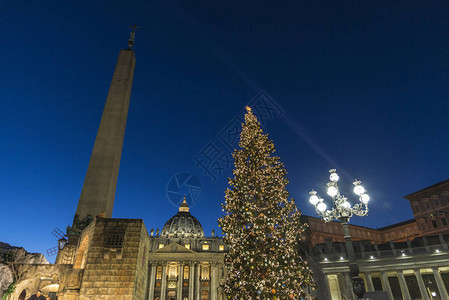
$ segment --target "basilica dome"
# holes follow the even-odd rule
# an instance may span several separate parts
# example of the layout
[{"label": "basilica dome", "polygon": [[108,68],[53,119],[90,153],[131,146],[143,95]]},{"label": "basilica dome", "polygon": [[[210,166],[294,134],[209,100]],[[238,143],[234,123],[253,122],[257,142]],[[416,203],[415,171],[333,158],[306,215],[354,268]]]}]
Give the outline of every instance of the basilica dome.
[{"label": "basilica dome", "polygon": [[200,223],[194,216],[190,214],[188,205],[184,197],[184,199],[180,206],[178,213],[168,220],[164,226],[161,233],[161,237],[169,237],[200,238],[204,237],[204,232],[202,227]]}]

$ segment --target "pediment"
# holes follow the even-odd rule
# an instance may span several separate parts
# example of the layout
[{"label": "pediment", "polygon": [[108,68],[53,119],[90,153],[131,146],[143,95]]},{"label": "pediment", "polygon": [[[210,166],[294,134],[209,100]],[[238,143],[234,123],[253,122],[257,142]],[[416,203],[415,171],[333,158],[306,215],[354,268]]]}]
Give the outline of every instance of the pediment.
[{"label": "pediment", "polygon": [[186,248],[176,243],[172,243],[154,251],[152,252],[155,253],[195,253],[194,251]]}]

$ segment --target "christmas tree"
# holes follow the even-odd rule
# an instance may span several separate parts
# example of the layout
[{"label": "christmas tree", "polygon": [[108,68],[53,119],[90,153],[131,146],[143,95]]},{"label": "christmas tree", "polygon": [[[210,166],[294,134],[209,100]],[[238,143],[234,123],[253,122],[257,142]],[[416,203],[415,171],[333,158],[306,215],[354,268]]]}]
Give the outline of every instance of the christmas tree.
[{"label": "christmas tree", "polygon": [[256,117],[248,106],[240,138],[239,149],[233,152],[235,167],[233,171],[234,178],[229,179],[230,188],[226,190],[225,202],[222,206],[225,214],[218,222],[223,232],[225,242],[229,249],[225,256],[225,263],[228,270],[228,276],[223,289],[229,299],[298,299],[305,298],[305,288],[314,286],[311,272],[306,261],[302,259],[297,250],[297,244],[307,225],[300,223],[300,213],[286,189],[288,182],[284,165],[277,156],[272,155],[275,150],[273,142],[268,139],[268,135],[264,134]]}]

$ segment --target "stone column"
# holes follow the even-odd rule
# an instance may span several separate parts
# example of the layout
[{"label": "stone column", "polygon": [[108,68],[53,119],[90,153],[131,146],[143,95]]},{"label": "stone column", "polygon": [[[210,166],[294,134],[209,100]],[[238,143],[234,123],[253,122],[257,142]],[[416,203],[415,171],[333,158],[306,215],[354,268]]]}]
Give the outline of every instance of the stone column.
[{"label": "stone column", "polygon": [[381,274],[381,278],[382,282],[383,290],[387,292],[389,300],[394,300],[392,292],[388,279],[387,273],[384,271],[382,271]]},{"label": "stone column", "polygon": [[440,296],[441,299],[449,299],[449,296],[444,284],[444,283],[438,269],[438,267],[432,267],[432,270],[436,281]]},{"label": "stone column", "polygon": [[[220,278],[225,280],[227,278],[228,274],[228,269],[226,265],[225,266],[223,261],[222,263],[223,271],[223,276]],[[221,300],[225,300],[226,298],[224,291],[222,287],[220,287],[221,293]]]},{"label": "stone column", "polygon": [[194,282],[194,264],[193,262],[189,262],[189,297],[188,295],[189,300],[193,300],[194,294],[194,287],[195,289]]},{"label": "stone column", "polygon": [[348,299],[355,299],[355,295],[354,295],[352,286],[352,282],[351,278],[350,273],[344,273],[347,289],[346,288]]},{"label": "stone column", "polygon": [[368,291],[374,291],[374,286],[372,280],[371,273],[367,272],[366,274],[365,272],[365,275]]},{"label": "stone column", "polygon": [[217,263],[210,263],[210,268],[211,268],[210,272],[211,288],[211,300],[217,300],[217,296],[216,289],[217,289],[216,284],[217,280],[216,275],[217,267]]},{"label": "stone column", "polygon": [[182,300],[182,296],[183,282],[183,272],[184,266],[182,262],[180,262],[179,267],[178,277],[177,296],[177,300]]},{"label": "stone column", "polygon": [[420,272],[420,269],[415,269],[414,272],[416,276],[417,280],[417,281],[421,295],[422,299],[425,300],[429,300],[428,294],[422,276]]},{"label": "stone column", "polygon": [[444,250],[449,250],[448,244],[445,241],[443,237],[443,234],[440,233],[439,235],[439,239],[441,244],[442,245]]},{"label": "stone column", "polygon": [[407,284],[402,270],[401,270],[397,271],[397,272],[399,280],[400,287],[402,295],[402,298],[405,300],[411,299],[411,298]]},{"label": "stone column", "polygon": [[150,276],[150,280],[149,295],[149,299],[152,300],[154,299],[154,295],[155,281],[157,265],[156,263],[150,263],[151,267]]},{"label": "stone column", "polygon": [[201,287],[200,284],[200,262],[197,262],[196,265],[196,273],[195,282],[196,280],[195,287],[195,300],[200,300]]},{"label": "stone column", "polygon": [[413,254],[414,252],[413,248],[411,244],[411,242],[407,237],[406,243],[407,241],[407,247],[409,248],[407,248],[409,252]]},{"label": "stone column", "polygon": [[430,252],[430,249],[428,241],[425,235],[424,237],[423,235],[422,240],[423,241],[425,248],[426,252]]},{"label": "stone column", "polygon": [[[324,294],[323,297],[324,299],[324,295],[326,295],[325,297],[329,298],[329,300],[331,296],[331,292],[330,283],[329,274],[324,273],[320,273],[324,275],[324,279],[322,282],[324,286],[322,287],[323,291],[322,294]],[[337,283],[339,290],[340,288],[338,278],[338,274],[337,276]],[[340,289],[340,293],[341,295],[341,291]]]},{"label": "stone column", "polygon": [[123,144],[129,105],[135,65],[135,56],[133,50],[121,50],[117,62],[113,76],[95,141],[76,212],[73,224],[73,229],[78,230],[83,229],[77,227],[78,223],[76,219],[80,221],[89,216],[94,217],[104,213],[106,218],[111,218],[112,214]]},{"label": "stone column", "polygon": [[160,299],[163,300],[167,299],[166,298],[166,294],[167,278],[167,262],[163,262],[162,278],[161,289],[161,295]]}]

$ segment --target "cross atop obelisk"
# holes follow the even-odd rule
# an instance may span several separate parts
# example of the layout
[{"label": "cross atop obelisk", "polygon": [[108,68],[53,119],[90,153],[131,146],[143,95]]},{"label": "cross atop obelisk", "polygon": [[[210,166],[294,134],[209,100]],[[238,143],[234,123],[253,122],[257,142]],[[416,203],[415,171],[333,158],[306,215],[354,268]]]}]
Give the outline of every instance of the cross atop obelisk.
[{"label": "cross atop obelisk", "polygon": [[128,48],[131,49],[132,49],[135,41],[135,30],[141,27],[139,25],[138,27],[135,23],[134,25],[128,27],[132,29],[132,31],[130,33],[130,38],[128,40]]},{"label": "cross atop obelisk", "polygon": [[139,27],[134,25],[131,33],[131,37],[128,41],[130,49],[125,49],[120,51],[108,94],[100,124],[97,134],[91,157],[72,226],[69,234],[75,238],[93,219],[96,215],[101,215],[107,218],[111,218],[115,195],[126,125],[135,65],[135,56],[134,52],[131,48],[134,43],[134,37],[135,29]]}]

